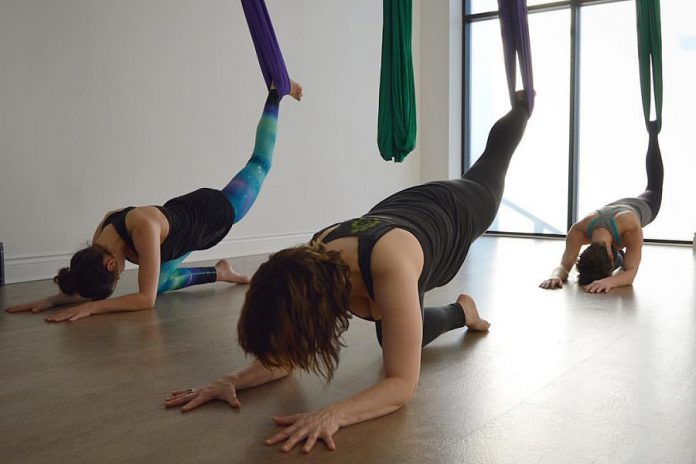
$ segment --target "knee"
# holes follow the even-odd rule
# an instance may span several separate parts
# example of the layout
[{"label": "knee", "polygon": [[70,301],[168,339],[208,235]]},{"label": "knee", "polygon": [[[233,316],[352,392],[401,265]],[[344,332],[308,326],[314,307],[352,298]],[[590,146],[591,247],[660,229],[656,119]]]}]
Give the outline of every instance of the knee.
[{"label": "knee", "polygon": [[158,296],[172,289],[173,283],[171,276],[165,276],[163,279],[161,276],[157,289],[157,294]]}]

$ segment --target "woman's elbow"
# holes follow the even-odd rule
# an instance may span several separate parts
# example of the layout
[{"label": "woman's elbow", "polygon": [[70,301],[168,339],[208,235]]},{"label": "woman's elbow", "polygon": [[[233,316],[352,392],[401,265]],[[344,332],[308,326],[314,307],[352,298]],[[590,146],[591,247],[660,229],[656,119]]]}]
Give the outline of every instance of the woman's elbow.
[{"label": "woman's elbow", "polygon": [[154,309],[156,301],[156,295],[142,295],[141,293],[142,301],[143,301],[141,309],[146,310]]},{"label": "woman's elbow", "polygon": [[398,398],[397,402],[400,407],[412,400],[415,397],[417,389],[417,382],[414,383],[410,382],[404,381],[400,394],[396,397]]},{"label": "woman's elbow", "polygon": [[629,269],[623,269],[623,278],[625,285],[632,285],[635,278],[637,274],[637,268],[633,268]]},{"label": "woman's elbow", "polygon": [[407,402],[415,398],[417,391],[417,383],[413,385],[410,390],[407,398],[406,401]]}]

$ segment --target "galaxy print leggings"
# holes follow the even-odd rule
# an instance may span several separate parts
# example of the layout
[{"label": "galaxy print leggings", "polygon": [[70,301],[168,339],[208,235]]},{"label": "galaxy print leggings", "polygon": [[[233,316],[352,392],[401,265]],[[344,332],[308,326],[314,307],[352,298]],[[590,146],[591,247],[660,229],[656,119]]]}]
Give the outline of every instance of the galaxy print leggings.
[{"label": "galaxy print leggings", "polygon": [[[256,199],[266,176],[271,168],[273,152],[276,138],[280,97],[276,89],[271,89],[267,98],[262,115],[257,127],[254,150],[251,157],[247,163],[221,191],[229,201],[235,213],[235,223],[239,222],[248,212]],[[158,294],[191,286],[215,282],[217,275],[215,267],[179,267],[189,254],[161,264],[158,288]]]}]

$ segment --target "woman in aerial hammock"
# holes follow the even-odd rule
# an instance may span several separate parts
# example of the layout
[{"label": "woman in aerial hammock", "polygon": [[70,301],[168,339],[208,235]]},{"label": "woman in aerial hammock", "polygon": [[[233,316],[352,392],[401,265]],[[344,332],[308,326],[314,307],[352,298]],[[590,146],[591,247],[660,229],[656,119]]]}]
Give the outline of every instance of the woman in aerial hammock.
[{"label": "woman in aerial hammock", "polygon": [[[179,267],[191,251],[207,249],[222,241],[232,226],[243,218],[252,206],[271,167],[281,95],[271,86],[257,130],[254,150],[248,162],[222,190],[203,188],[168,201],[162,206],[128,207],[108,212],[97,226],[90,246],[75,253],[68,267],[62,268],[54,279],[61,291],[56,295],[30,303],[5,308],[7,312],[40,311],[57,306],[77,304],[71,308],[60,310],[45,319],[52,322],[73,321],[97,314],[148,309],[153,307],[158,294],[195,285],[220,281],[235,283],[248,283],[249,277],[235,272],[227,261],[221,260],[213,267]],[[138,292],[107,300],[113,292],[120,275],[124,270],[126,260],[138,265]],[[298,101],[302,98],[302,86],[292,81],[289,94]]]},{"label": "woman in aerial hammock", "polygon": [[[639,268],[643,242],[643,228],[654,220],[660,210],[663,184],[663,165],[658,139],[662,121],[662,100],[663,92],[660,5],[659,0],[636,0],[639,74],[644,118],[649,135],[649,144],[646,156],[647,187],[638,197],[625,198],[615,201],[588,215],[572,226],[567,235],[565,248],[560,265],[555,268],[550,277],[539,286],[546,289],[561,288],[574,264],[578,271],[578,282],[589,293],[608,292],[612,289],[632,284]],[[651,90],[654,97],[655,120],[651,121]],[[588,247],[578,256],[581,246],[590,243]],[[621,267],[622,272],[613,273]]]},{"label": "woman in aerial hammock", "polygon": [[[663,182],[663,165],[658,140],[658,127],[655,121],[648,123],[649,145],[646,156],[647,185],[645,191],[637,197],[624,198],[613,202],[586,216],[571,227],[567,235],[565,248],[560,265],[556,267],[549,278],[541,283],[539,287],[547,289],[560,288],[567,279],[574,264],[578,268],[578,284],[584,286],[585,291],[592,293],[608,292],[613,288],[631,285],[637,273],[640,264],[643,239],[643,228],[654,220],[658,213],[661,205]],[[578,256],[581,246],[590,243],[588,247]],[[622,272],[612,273],[621,267]]]},{"label": "woman in aerial hammock", "polygon": [[363,216],[330,226],[316,233],[308,244],[279,251],[260,267],[251,280],[238,325],[238,336],[241,347],[255,358],[249,365],[203,388],[175,391],[164,403],[169,407],[181,405],[185,412],[213,399],[225,400],[233,407],[240,406],[235,392],[287,376],[295,369],[315,372],[330,381],[338,364],[341,336],[353,315],[375,322],[377,337],[382,347],[386,377],[354,396],[313,413],[274,418],[275,423],[287,428],[265,442],[269,445],[285,441],[280,449],[288,451],[301,441],[306,440],[303,450],[309,452],[319,438],[331,449],[335,447],[332,437],[339,428],[388,414],[398,409],[414,395],[419,378],[421,349],[444,332],[465,326],[472,330],[488,331],[489,323],[480,317],[473,299],[464,293],[448,306],[422,309],[424,292],[448,283],[459,270],[473,241],[485,231],[494,219],[503,195],[505,177],[511,157],[523,134],[529,115],[526,102],[520,92],[512,110],[492,127],[484,153],[461,179],[432,182],[406,189],[383,200]]}]

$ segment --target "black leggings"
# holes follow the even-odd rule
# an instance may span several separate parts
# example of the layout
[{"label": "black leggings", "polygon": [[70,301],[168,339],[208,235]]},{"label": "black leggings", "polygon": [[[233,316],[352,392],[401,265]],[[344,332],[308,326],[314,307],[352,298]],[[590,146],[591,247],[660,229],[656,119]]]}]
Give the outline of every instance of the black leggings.
[{"label": "black leggings", "polygon": [[[426,307],[423,311],[423,330],[422,347],[424,347],[442,334],[454,329],[461,328],[465,326],[466,321],[463,309],[458,303],[453,303],[446,306],[438,307]],[[380,346],[382,343],[382,334],[381,321],[376,321],[376,333]]]},{"label": "black leggings", "polygon": [[469,221],[467,226],[471,242],[484,233],[490,226],[496,216],[503,197],[506,175],[512,157],[525,131],[529,115],[524,102],[517,101],[514,108],[494,124],[490,131],[485,149],[481,156],[463,175],[461,179],[443,181],[439,183],[447,185],[462,199]]},{"label": "black leggings", "polygon": [[660,209],[662,197],[663,183],[663,178],[664,174],[661,153],[658,140],[656,122],[650,122],[648,126],[649,136],[649,146],[646,155],[646,162],[647,184],[645,191],[637,197],[647,203],[651,209],[652,215],[651,222],[656,217]]},{"label": "black leggings", "polygon": [[512,157],[524,133],[529,116],[525,104],[517,100],[514,108],[494,124],[490,131],[485,149],[481,156],[464,174],[462,178],[477,182],[490,189],[497,198],[499,203],[502,199],[506,174]]},{"label": "black leggings", "polygon": [[[472,221],[474,239],[487,230],[497,213],[503,194],[505,178],[511,158],[524,133],[529,115],[524,103],[518,100],[514,108],[494,124],[490,132],[484,152],[472,167],[458,180],[446,181],[452,183],[453,188],[461,190],[463,195],[474,200],[468,202],[468,208]],[[423,309],[423,332],[422,346],[425,346],[445,332],[465,326],[466,321],[462,307],[457,302],[443,307],[427,307]],[[381,346],[382,340],[381,323],[377,320],[376,325],[377,338]],[[423,295],[421,295],[421,307],[423,308]]]}]

